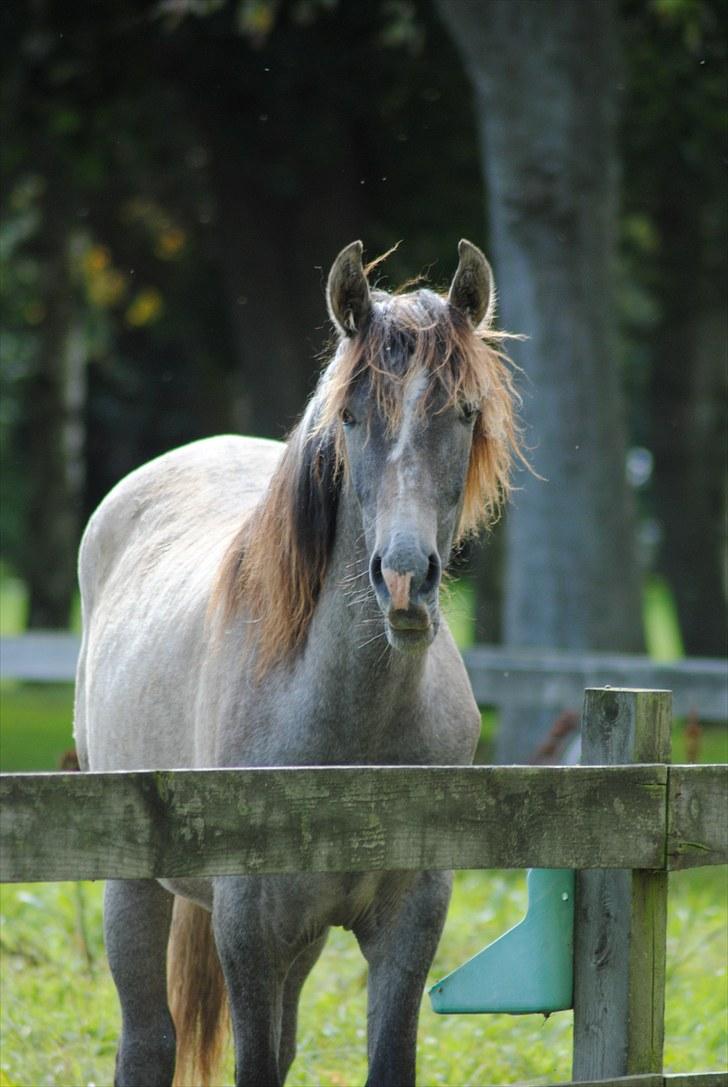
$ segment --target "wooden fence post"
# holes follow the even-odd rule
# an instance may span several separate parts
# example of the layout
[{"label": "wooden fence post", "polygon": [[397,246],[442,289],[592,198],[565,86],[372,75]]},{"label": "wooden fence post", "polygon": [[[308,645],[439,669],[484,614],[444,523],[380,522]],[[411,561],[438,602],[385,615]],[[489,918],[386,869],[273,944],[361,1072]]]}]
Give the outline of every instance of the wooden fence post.
[{"label": "wooden fence post", "polygon": [[[575,914],[573,1080],[586,1081],[619,1076],[662,1072],[667,898],[667,871],[601,869],[577,871]],[[671,692],[601,688],[586,690],[582,730],[582,765],[670,762]],[[607,824],[611,813],[604,811]]]}]

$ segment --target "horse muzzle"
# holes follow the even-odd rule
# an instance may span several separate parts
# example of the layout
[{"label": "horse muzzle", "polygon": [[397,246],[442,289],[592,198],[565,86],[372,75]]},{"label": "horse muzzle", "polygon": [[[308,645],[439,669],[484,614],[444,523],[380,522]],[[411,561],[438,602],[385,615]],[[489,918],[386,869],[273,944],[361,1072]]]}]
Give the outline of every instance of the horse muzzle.
[{"label": "horse muzzle", "polygon": [[399,546],[388,549],[383,556],[377,551],[370,562],[370,579],[384,617],[387,639],[394,648],[405,651],[413,651],[426,648],[433,641],[439,624],[438,591],[441,578],[441,562],[435,551],[428,555],[410,541],[404,547],[399,540]]}]

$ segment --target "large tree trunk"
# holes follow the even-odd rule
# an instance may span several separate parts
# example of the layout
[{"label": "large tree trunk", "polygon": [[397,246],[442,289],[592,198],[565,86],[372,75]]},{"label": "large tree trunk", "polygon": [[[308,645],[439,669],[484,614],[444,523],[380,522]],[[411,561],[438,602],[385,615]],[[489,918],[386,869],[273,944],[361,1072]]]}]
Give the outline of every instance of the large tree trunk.
[{"label": "large tree trunk", "polygon": [[[501,319],[506,328],[529,336],[513,353],[526,373],[521,385],[531,463],[542,479],[523,473],[508,515],[504,613],[505,642],[516,647],[638,650],[642,644],[639,582],[634,551],[633,517],[625,477],[625,422],[616,348],[613,288],[618,182],[615,142],[619,65],[612,4],[607,0],[440,0],[440,12],[460,47],[474,85],[491,226],[491,248],[502,301]],[[527,761],[547,724],[542,715],[503,714],[498,752],[501,761]]]}]

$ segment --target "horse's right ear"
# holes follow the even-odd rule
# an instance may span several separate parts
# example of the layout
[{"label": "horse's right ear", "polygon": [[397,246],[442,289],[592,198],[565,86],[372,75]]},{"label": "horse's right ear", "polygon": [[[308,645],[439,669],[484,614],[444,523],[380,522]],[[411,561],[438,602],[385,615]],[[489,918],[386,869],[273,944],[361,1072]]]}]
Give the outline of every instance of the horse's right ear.
[{"label": "horse's right ear", "polygon": [[371,300],[368,282],[365,275],[362,262],[363,245],[361,241],[355,241],[342,250],[334,261],[329,274],[326,293],[329,315],[336,326],[345,336],[351,336],[361,330],[371,307]]}]

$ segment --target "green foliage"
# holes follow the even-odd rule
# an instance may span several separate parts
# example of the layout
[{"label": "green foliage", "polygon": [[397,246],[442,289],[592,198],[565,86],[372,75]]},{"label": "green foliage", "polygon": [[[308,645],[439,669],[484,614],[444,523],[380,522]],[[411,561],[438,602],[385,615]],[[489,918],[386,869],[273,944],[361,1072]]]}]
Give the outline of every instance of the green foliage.
[{"label": "green foliage", "polygon": [[22,633],[27,627],[27,591],[24,583],[18,578],[14,577],[7,572],[7,568],[0,561],[0,635],[13,635]]},{"label": "green foliage", "polygon": [[475,641],[475,587],[471,579],[461,578],[444,580],[441,596],[441,604],[450,629],[457,644],[460,649],[465,649],[473,645]]},{"label": "green foliage", "polygon": [[663,578],[654,576],[646,580],[643,596],[643,617],[647,654],[657,661],[669,661],[682,658],[684,654],[680,628],[674,598],[669,586]]}]

